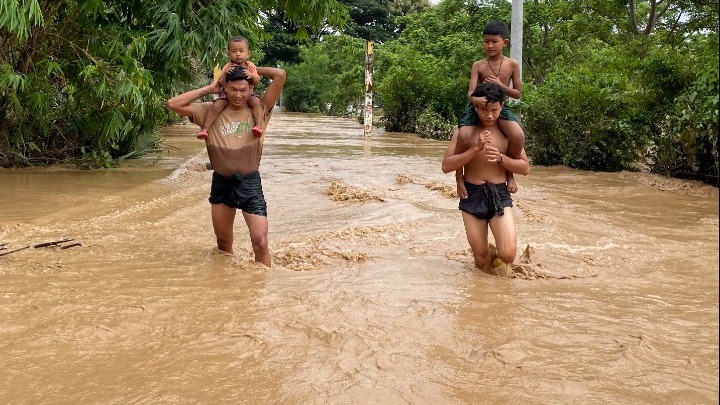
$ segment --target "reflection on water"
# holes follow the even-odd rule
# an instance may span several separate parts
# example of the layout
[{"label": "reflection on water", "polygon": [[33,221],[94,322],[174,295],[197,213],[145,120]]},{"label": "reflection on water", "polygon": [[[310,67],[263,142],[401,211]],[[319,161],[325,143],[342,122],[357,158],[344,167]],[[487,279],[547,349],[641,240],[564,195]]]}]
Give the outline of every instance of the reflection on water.
[{"label": "reflection on water", "polygon": [[[657,190],[636,174],[583,172],[560,167],[535,167],[528,177],[518,177],[520,192],[514,196],[520,249],[533,246],[544,273],[564,278],[525,280],[490,276],[473,269],[456,202],[428,184],[443,183],[451,187],[455,179],[439,170],[446,142],[421,139],[411,134],[374,132],[372,139],[363,139],[361,125],[351,120],[279,112],[270,123],[261,170],[268,203],[273,270],[254,264],[244,223],[236,223],[236,257],[216,253],[207,199],[211,173],[200,169],[207,159],[191,125],[167,128],[165,158],[129,162],[120,169],[91,171],[57,168],[0,171],[0,254],[14,248],[71,237],[82,246],[31,248],[0,257],[0,379],[0,400],[4,403],[386,403],[718,403],[718,194],[702,196]],[[346,202],[331,200],[328,189],[334,181],[382,197],[379,201]]]}]

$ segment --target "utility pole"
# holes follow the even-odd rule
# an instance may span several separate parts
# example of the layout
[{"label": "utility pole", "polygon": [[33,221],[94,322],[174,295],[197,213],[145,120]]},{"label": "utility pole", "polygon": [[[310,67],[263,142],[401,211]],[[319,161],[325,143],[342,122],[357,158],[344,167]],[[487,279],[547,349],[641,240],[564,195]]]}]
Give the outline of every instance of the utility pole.
[{"label": "utility pole", "polygon": [[523,36],[523,0],[512,0],[511,17],[511,22],[510,57],[518,61],[520,69],[520,77],[522,77],[522,58]]},{"label": "utility pole", "polygon": [[373,105],[372,101],[373,91],[373,80],[372,76],[373,70],[373,41],[366,41],[365,58],[365,94],[364,117],[364,137],[371,137],[373,114]]}]

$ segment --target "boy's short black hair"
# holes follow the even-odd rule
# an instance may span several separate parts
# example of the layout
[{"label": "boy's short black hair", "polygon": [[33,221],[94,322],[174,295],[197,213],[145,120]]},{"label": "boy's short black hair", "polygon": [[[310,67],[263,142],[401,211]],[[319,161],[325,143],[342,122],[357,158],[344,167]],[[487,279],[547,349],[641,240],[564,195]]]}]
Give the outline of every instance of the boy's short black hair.
[{"label": "boy's short black hair", "polygon": [[236,66],[235,68],[229,71],[226,75],[226,82],[228,83],[232,81],[245,80],[252,85],[252,82],[248,76],[246,68],[242,66]]},{"label": "boy's short black hair", "polygon": [[245,42],[248,46],[249,48],[249,43],[247,39],[245,37],[239,36],[232,36],[228,41],[228,42],[227,46],[229,50],[231,44],[235,42]]},{"label": "boy's short black hair", "polygon": [[504,102],[505,94],[502,88],[498,84],[486,82],[483,82],[476,87],[472,94],[473,97],[485,97],[488,103],[493,102],[497,102],[501,103]]},{"label": "boy's short black hair", "polygon": [[503,21],[494,20],[487,23],[484,27],[483,31],[483,35],[499,35],[504,39],[508,39],[508,30],[506,25]]}]

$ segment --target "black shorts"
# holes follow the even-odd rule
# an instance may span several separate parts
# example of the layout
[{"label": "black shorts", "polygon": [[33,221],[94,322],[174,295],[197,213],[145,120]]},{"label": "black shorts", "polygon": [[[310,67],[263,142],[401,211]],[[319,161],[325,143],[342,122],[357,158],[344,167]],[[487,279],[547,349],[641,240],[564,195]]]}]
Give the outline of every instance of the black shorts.
[{"label": "black shorts", "polygon": [[479,185],[464,182],[469,197],[460,200],[459,207],[461,211],[466,212],[482,220],[488,220],[497,215],[501,217],[504,213],[504,208],[513,206],[512,199],[507,189],[507,183],[498,184],[486,183]]},{"label": "black shorts", "polygon": [[239,172],[231,176],[223,176],[215,172],[213,174],[209,202],[212,204],[224,204],[229,207],[239,209],[247,213],[262,216],[267,216],[267,205],[264,196],[261,181],[260,173],[257,171],[244,175]]}]

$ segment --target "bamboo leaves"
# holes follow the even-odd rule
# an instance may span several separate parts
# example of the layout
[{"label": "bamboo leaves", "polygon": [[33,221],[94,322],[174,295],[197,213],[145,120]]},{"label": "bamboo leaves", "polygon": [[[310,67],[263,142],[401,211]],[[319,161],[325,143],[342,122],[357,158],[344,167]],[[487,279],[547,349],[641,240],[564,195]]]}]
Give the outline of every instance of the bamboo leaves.
[{"label": "bamboo leaves", "polygon": [[26,40],[28,37],[33,26],[41,25],[43,18],[41,10],[37,0],[4,0],[0,2],[0,29],[4,28],[14,35],[20,40]]}]

